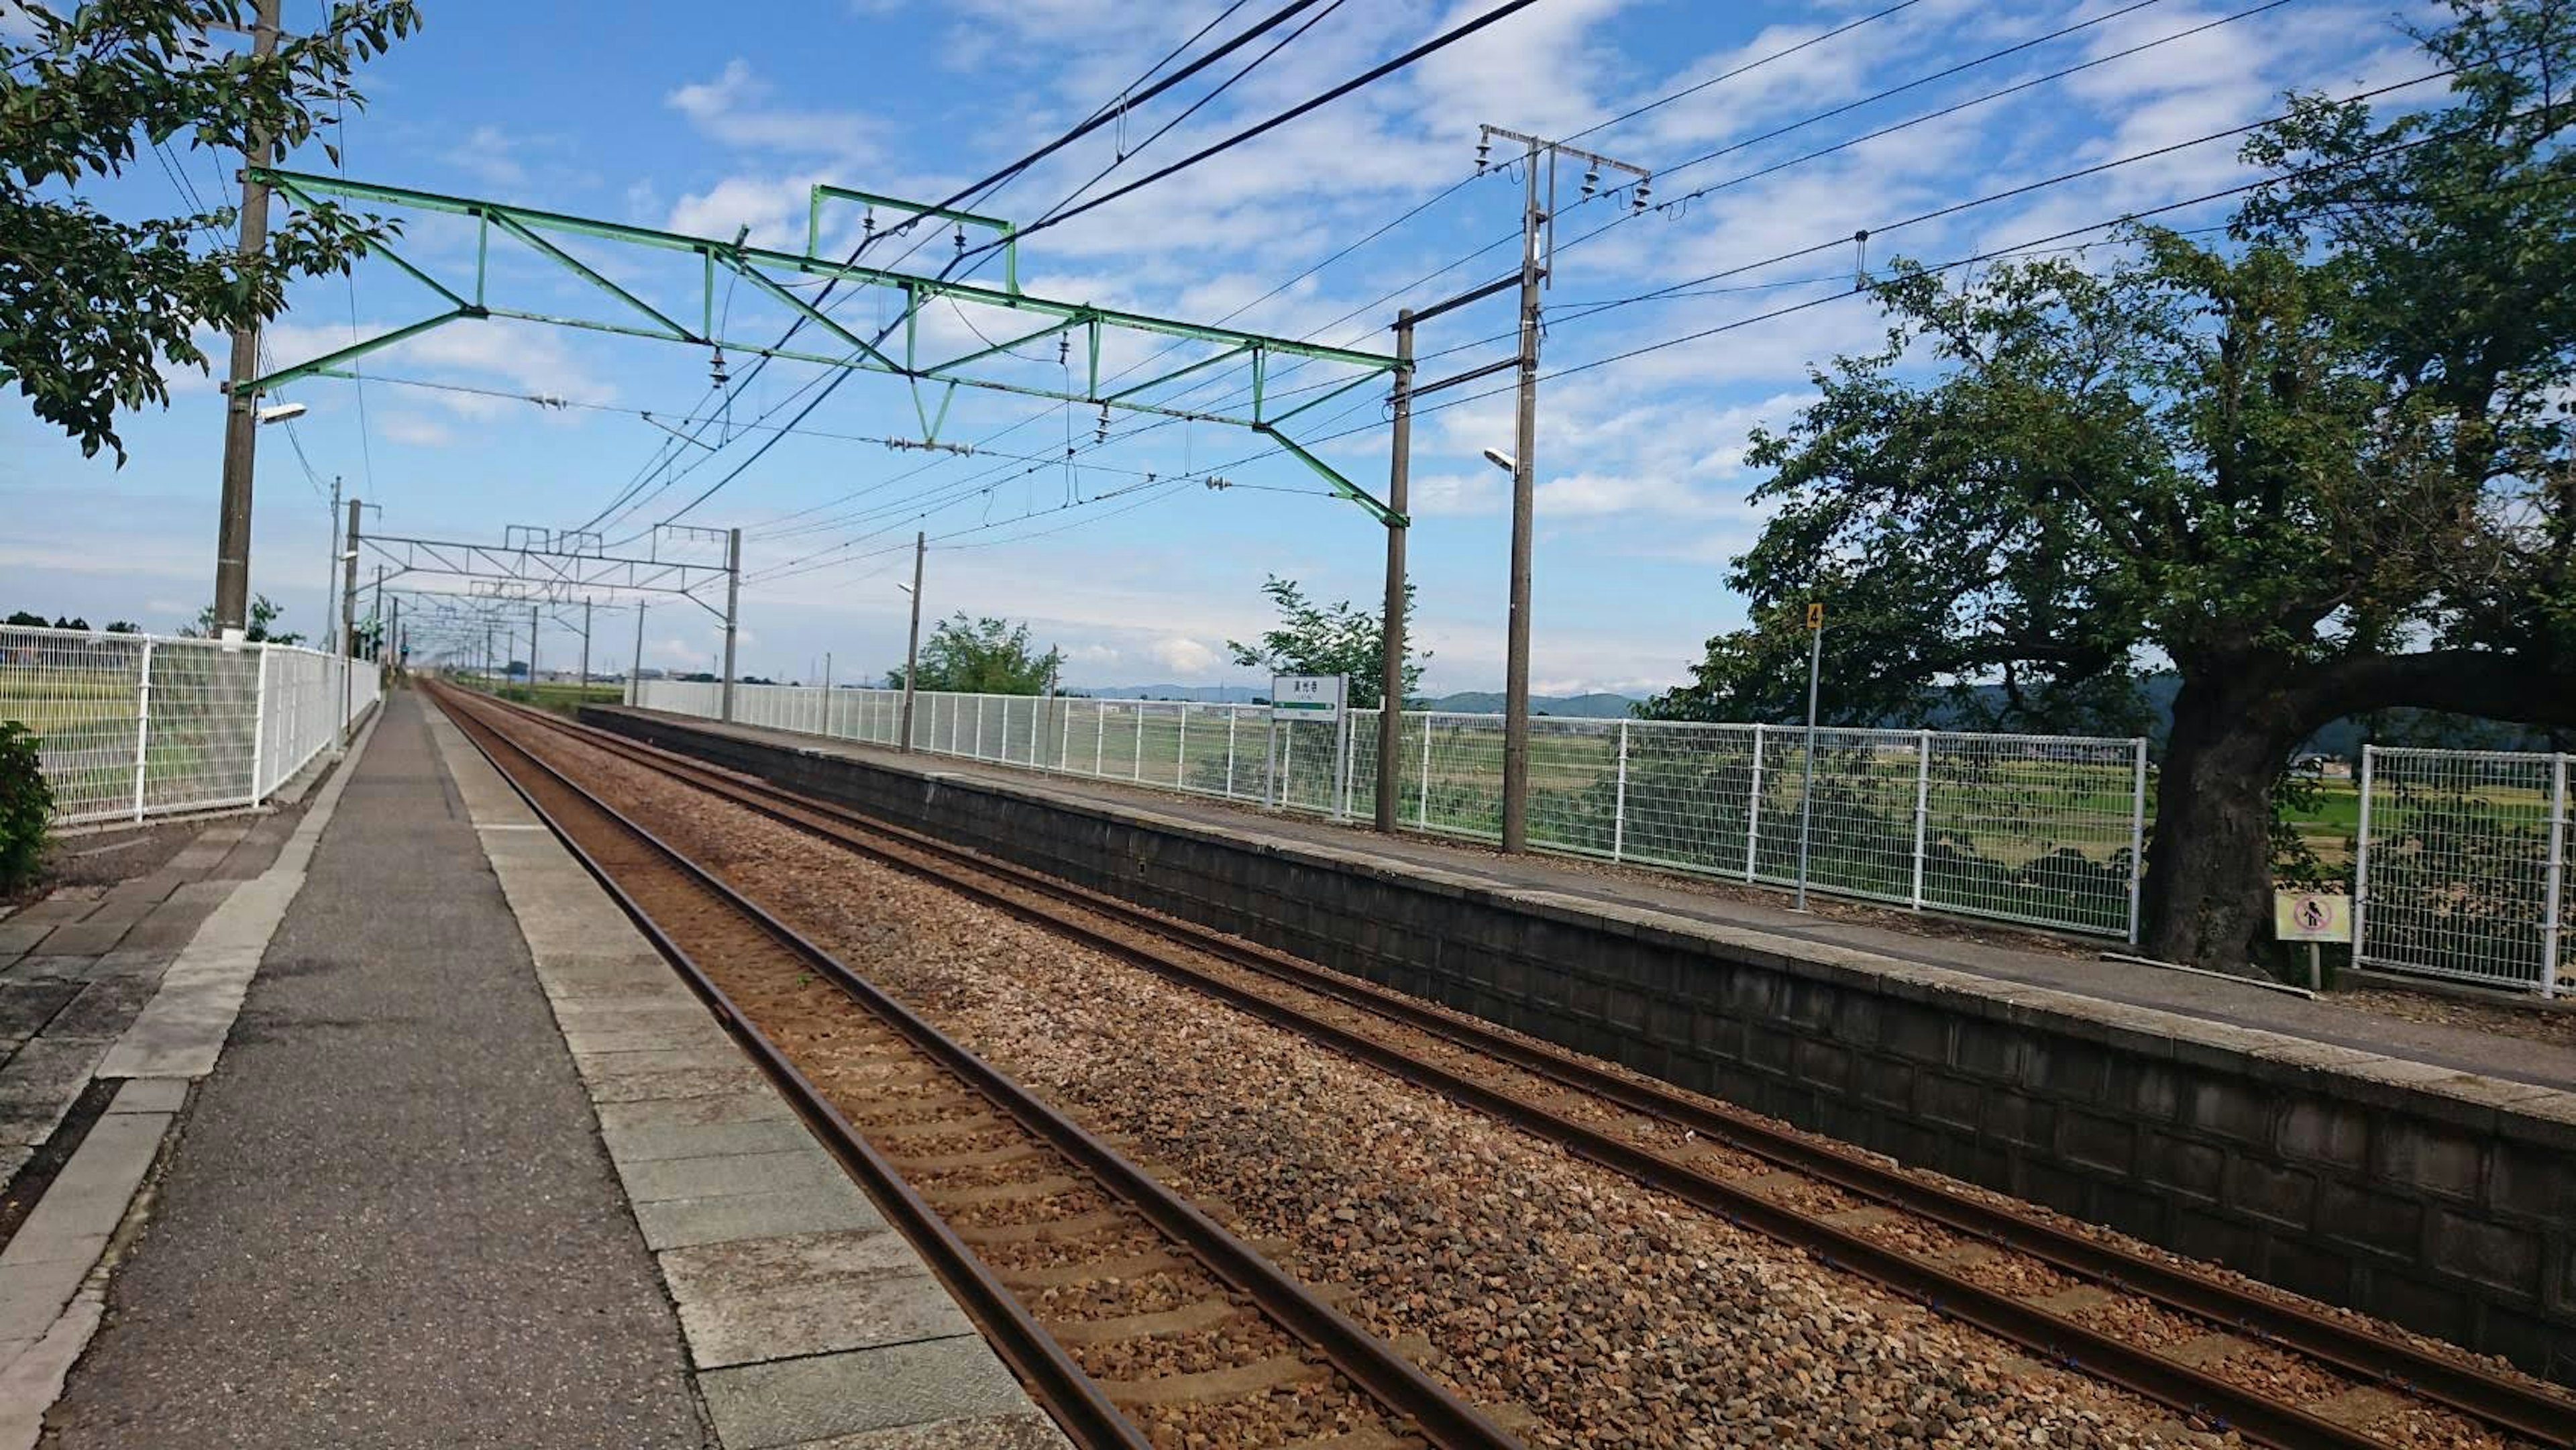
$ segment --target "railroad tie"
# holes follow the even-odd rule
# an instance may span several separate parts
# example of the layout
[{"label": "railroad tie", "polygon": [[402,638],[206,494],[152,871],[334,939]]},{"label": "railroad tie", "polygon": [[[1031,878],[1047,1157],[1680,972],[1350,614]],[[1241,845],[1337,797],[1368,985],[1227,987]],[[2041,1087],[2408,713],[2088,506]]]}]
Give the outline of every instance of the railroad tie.
[{"label": "railroad tie", "polygon": [[1086,1320],[1060,1321],[1049,1326],[1051,1335],[1061,1343],[1072,1346],[1188,1333],[1215,1327],[1249,1312],[1242,1307],[1223,1298],[1209,1298],[1173,1309]]},{"label": "railroad tie", "polygon": [[1100,1381],[1103,1389],[1114,1404],[1150,1406],[1235,1399],[1328,1377],[1332,1372],[1328,1365],[1306,1361],[1293,1351],[1226,1368],[1141,1379]]},{"label": "railroad tie", "polygon": [[910,1172],[932,1172],[998,1166],[1045,1155],[1045,1150],[1035,1143],[1023,1141],[991,1149],[920,1157],[888,1153],[889,1161]]},{"label": "railroad tie", "polygon": [[1044,1241],[1072,1242],[1110,1231],[1130,1222],[1130,1215],[1117,1207],[1104,1207],[1068,1218],[1026,1223],[971,1226],[951,1225],[959,1237],[970,1244],[995,1245]]},{"label": "railroad tie", "polygon": [[1035,1178],[1001,1183],[952,1188],[931,1187],[920,1190],[948,1209],[989,1203],[1046,1199],[1088,1186],[1086,1180],[1063,1174],[1050,1174]]},{"label": "railroad tie", "polygon": [[1281,1450],[1407,1450],[1420,1444],[1419,1440],[1396,1435],[1377,1425],[1342,1432],[1319,1438],[1301,1439],[1283,1446]]},{"label": "railroad tie", "polygon": [[1034,1289],[1073,1286],[1105,1279],[1131,1280],[1182,1268],[1186,1261],[1162,1250],[1152,1250],[1115,1259],[998,1269],[995,1275],[1013,1289]]},{"label": "railroad tie", "polygon": [[2203,1369],[2222,1361],[2249,1347],[2252,1342],[2223,1331],[2213,1331],[2157,1350],[2162,1357],[2193,1368]]},{"label": "railroad tie", "polygon": [[2408,1402],[2405,1398],[2380,1387],[2371,1385],[2355,1385],[2312,1402],[2304,1407],[2311,1415],[2355,1429],[2365,1429],[2375,1421],[2406,1406]]}]

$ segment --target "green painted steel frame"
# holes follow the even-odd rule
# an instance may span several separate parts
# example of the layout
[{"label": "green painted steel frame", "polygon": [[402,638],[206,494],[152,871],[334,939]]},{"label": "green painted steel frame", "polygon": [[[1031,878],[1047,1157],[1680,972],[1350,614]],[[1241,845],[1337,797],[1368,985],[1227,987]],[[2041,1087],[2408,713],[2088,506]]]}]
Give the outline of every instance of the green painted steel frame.
[{"label": "green painted steel frame", "polygon": [[[1286,418],[1408,364],[1390,355],[1335,347],[1028,295],[1017,286],[1015,231],[1008,221],[835,187],[813,187],[805,255],[500,203],[317,174],[254,167],[252,174],[310,209],[336,198],[467,217],[478,222],[471,296],[445,285],[388,246],[369,247],[452,305],[449,310],[312,359],[281,368],[244,385],[253,396],[301,378],[339,375],[355,359],[453,321],[502,318],[712,347],[904,377],[910,382],[927,441],[934,441],[958,386],[1248,428],[1269,438],[1383,523],[1402,526],[1409,522],[1277,429]],[[842,263],[816,255],[822,207],[828,199],[902,208],[912,216],[995,230],[1003,239],[1009,274],[1003,289]],[[555,315],[496,305],[489,299],[491,234],[496,229],[642,315],[651,325]],[[699,324],[694,330],[560,248],[544,232],[695,254],[703,260]],[[714,336],[717,269],[735,274],[851,349],[839,355]],[[904,296],[904,347],[900,361],[785,288],[768,269],[898,290]],[[940,299],[1040,314],[1054,320],[1030,334],[943,360],[924,362],[919,355],[919,314],[924,306]],[[1212,344],[1216,354],[1105,396],[1100,391],[1101,338],[1107,328]],[[1025,344],[1079,329],[1085,334],[1085,387],[1075,392],[964,374],[961,370]],[[1248,358],[1253,389],[1249,416],[1178,408],[1139,399],[1136,394],[1220,364]],[[1358,376],[1286,414],[1264,416],[1270,359],[1280,354],[1359,371]],[[920,395],[923,382],[945,385],[935,418]]]}]

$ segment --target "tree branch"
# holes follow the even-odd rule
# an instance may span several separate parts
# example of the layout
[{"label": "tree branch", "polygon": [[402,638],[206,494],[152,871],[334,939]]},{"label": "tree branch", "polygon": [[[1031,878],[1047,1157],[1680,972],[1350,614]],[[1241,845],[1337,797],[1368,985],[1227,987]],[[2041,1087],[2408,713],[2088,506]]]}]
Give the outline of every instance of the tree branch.
[{"label": "tree branch", "polygon": [[2500,651],[2452,649],[2410,654],[2356,658],[2318,667],[2303,690],[2311,716],[2321,721],[2370,710],[2405,706],[2541,725],[2576,726],[2576,671],[2523,654]]}]

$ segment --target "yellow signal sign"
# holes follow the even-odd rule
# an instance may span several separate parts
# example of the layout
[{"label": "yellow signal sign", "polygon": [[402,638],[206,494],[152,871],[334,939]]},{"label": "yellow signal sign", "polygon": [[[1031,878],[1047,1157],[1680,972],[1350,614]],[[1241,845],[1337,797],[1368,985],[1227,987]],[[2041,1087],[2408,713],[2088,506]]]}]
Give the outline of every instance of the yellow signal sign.
[{"label": "yellow signal sign", "polygon": [[1824,621],[1824,605],[1820,603],[1809,603],[1806,607],[1806,627],[1810,630],[1820,630]]}]

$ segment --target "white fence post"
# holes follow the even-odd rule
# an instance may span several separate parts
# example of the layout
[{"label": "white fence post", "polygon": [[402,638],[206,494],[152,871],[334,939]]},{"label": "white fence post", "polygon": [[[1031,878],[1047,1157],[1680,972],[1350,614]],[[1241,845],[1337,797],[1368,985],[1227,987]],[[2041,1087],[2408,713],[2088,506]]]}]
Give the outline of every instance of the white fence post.
[{"label": "white fence post", "polygon": [[[2126,942],[2133,947],[2139,942],[2143,870],[2144,822],[2148,766],[2147,739],[2138,736],[2133,745],[2133,786]],[[2358,916],[2356,907],[2356,933],[2358,926]]]},{"label": "white fence post", "polygon": [[1915,795],[1911,903],[1912,909],[1919,911],[1924,907],[1924,883],[1928,836],[1928,786],[1931,749],[1931,732],[1927,729],[1919,731],[1917,788]]},{"label": "white fence post", "polygon": [[980,759],[982,742],[984,738],[984,718],[986,699],[984,695],[978,694],[976,698],[975,723],[975,734],[971,756]]},{"label": "white fence post", "polygon": [[1753,882],[1757,876],[1760,818],[1763,784],[1764,727],[1757,723],[1752,727],[1754,736],[1750,788],[1748,796],[1748,815],[1744,877],[1747,882]]},{"label": "white fence post", "polygon": [[1611,858],[1615,863],[1623,859],[1625,810],[1627,795],[1630,740],[1629,722],[1623,719],[1619,723],[1617,754],[1617,774],[1614,804],[1614,831]]},{"label": "white fence post", "polygon": [[264,769],[266,757],[267,693],[269,673],[269,651],[265,645],[260,645],[257,656],[250,794],[250,805],[258,805],[265,797]]},{"label": "white fence post", "polygon": [[1106,703],[1095,702],[1095,761],[1092,776],[1098,779],[1103,773],[1105,762]]},{"label": "white fence post", "polygon": [[1147,707],[1141,699],[1136,706],[1136,722],[1135,741],[1131,772],[1131,779],[1142,781],[1142,760],[1145,742]]},{"label": "white fence post", "polygon": [[2358,967],[2365,961],[2367,948],[2368,872],[2371,837],[2372,798],[2377,749],[2376,745],[2364,744],[2359,779],[2352,916],[2353,928],[2352,963]]},{"label": "white fence post", "polygon": [[142,646],[137,693],[137,726],[134,756],[133,817],[139,823],[144,817],[152,680],[153,640],[147,637]]},{"label": "white fence post", "polygon": [[2541,988],[2544,998],[2555,998],[2560,943],[2562,939],[2564,879],[2564,856],[2569,755],[2556,755],[2553,764],[2547,858],[2545,868],[2545,913],[2543,921],[2541,956]]},{"label": "white fence post", "polygon": [[1177,748],[1174,784],[1178,788],[1185,787],[1186,773],[1187,733],[1190,716],[1190,704],[1185,702],[1180,705],[1180,724]]},{"label": "white fence post", "polygon": [[1420,769],[1417,790],[1418,797],[1417,814],[1418,825],[1425,830],[1429,830],[1428,813],[1428,799],[1430,791],[1432,752],[1432,740],[1434,721],[1432,714],[1426,710],[1421,716],[1422,744]]}]

